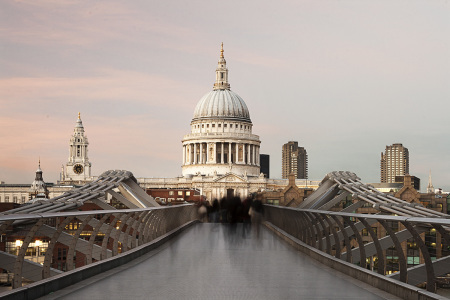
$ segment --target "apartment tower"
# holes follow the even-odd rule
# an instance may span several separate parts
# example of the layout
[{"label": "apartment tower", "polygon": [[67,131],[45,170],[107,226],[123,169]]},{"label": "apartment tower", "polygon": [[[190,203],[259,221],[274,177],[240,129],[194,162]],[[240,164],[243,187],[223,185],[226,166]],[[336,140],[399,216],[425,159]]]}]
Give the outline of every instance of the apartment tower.
[{"label": "apartment tower", "polygon": [[308,179],[308,160],[306,148],[298,146],[298,142],[294,141],[290,141],[282,146],[282,178],[287,179],[289,174],[294,173],[297,179]]},{"label": "apartment tower", "polygon": [[381,161],[380,165],[381,171],[381,183],[395,183],[395,176],[403,176],[409,174],[409,153],[408,149],[401,144],[397,143],[390,146],[386,146],[385,153],[381,153]]}]

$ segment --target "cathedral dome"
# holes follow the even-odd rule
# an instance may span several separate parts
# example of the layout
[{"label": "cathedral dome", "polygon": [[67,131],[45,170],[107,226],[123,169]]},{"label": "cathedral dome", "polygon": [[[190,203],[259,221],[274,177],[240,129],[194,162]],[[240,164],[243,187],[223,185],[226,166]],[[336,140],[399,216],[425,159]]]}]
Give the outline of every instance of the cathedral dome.
[{"label": "cathedral dome", "polygon": [[201,98],[201,99],[197,104],[194,112],[193,121],[204,119],[228,119],[251,122],[248,109],[244,101],[240,96],[228,89],[218,89],[209,92]]}]

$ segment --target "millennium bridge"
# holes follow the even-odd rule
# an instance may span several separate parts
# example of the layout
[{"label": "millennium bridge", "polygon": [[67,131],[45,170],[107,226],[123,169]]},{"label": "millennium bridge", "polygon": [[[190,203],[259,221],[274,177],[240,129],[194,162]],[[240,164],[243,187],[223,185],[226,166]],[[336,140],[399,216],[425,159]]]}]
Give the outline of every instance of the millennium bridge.
[{"label": "millennium bridge", "polygon": [[[327,174],[316,191],[295,208],[265,205],[261,231],[244,224],[203,223],[198,207],[192,204],[161,206],[140,187],[130,171],[112,170],[104,173],[95,181],[45,201],[35,201],[0,214],[0,267],[12,286],[0,294],[1,299],[86,299],[150,298],[155,299],[233,299],[237,298],[262,299],[448,299],[436,293],[438,278],[450,273],[450,256],[432,257],[424,238],[426,232],[432,231],[440,235],[443,245],[450,245],[450,221],[448,215],[426,208],[419,204],[412,204],[383,193],[364,183],[353,173],[340,171]],[[422,262],[411,267],[405,254],[405,241],[415,244]],[[387,263],[392,257],[393,250],[399,267],[393,272],[387,272]],[[116,209],[105,201],[112,198],[128,209]],[[377,213],[359,214],[354,211],[364,207],[372,207]],[[88,203],[93,203],[102,209],[90,210],[79,210]],[[338,205],[350,195],[353,201],[344,208]],[[376,229],[383,228],[383,237]]]}]

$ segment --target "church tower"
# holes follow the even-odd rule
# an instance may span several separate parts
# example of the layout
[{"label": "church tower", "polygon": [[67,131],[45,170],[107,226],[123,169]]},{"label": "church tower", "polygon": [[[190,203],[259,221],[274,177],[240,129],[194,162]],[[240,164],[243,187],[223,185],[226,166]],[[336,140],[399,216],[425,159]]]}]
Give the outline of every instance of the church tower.
[{"label": "church tower", "polygon": [[69,156],[68,161],[65,166],[63,166],[61,181],[65,183],[76,183],[83,184],[87,182],[92,181],[91,170],[91,164],[88,157],[88,139],[84,133],[84,129],[81,118],[80,113],[78,113],[78,118],[75,125],[74,132],[70,140],[69,145]]},{"label": "church tower", "polygon": [[427,189],[427,193],[435,193],[435,190],[433,185],[432,182],[431,174],[431,170],[430,169],[429,175],[429,179]]},{"label": "church tower", "polygon": [[43,173],[41,169],[40,162],[40,158],[39,160],[39,164],[36,173],[35,179],[31,185],[30,190],[30,195],[31,199],[38,198],[42,199],[43,198],[48,198],[49,194],[49,192],[43,179]]}]

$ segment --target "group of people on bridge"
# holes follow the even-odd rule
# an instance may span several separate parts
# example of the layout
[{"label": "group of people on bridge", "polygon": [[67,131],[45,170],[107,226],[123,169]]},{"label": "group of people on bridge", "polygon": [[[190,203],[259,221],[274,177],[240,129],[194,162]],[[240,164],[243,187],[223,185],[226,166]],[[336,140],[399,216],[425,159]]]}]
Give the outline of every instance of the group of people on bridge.
[{"label": "group of people on bridge", "polygon": [[253,227],[257,236],[259,236],[260,230],[260,225],[262,221],[264,211],[262,202],[260,200],[256,200],[252,197],[248,197],[243,200],[238,197],[234,197],[230,198],[222,198],[221,200],[215,199],[211,203],[207,201],[200,203],[199,210],[200,218],[203,222],[218,223],[225,223],[230,224],[233,226],[239,223],[243,223],[244,229],[250,229],[250,225],[253,224]]}]

